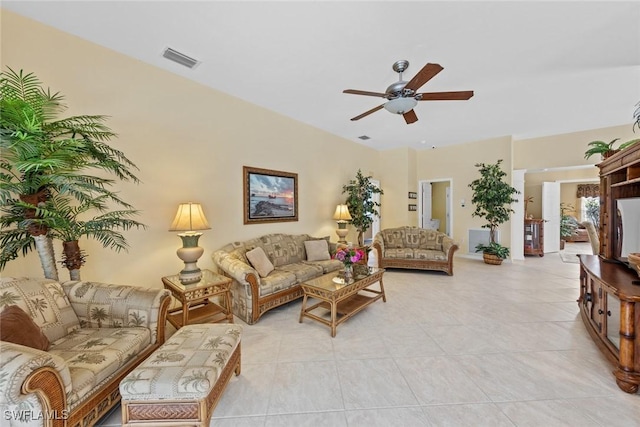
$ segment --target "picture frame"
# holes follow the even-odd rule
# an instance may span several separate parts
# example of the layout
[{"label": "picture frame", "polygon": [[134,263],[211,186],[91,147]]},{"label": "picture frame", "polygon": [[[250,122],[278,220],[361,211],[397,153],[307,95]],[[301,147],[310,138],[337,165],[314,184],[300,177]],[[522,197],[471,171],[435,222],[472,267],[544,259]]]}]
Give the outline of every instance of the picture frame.
[{"label": "picture frame", "polygon": [[273,170],[253,167],[243,166],[243,200],[244,224],[251,224],[277,222],[298,221],[298,175],[294,173]]},{"label": "picture frame", "polygon": [[417,193],[415,192],[409,192],[408,194],[408,198],[411,199],[417,199]]},{"label": "picture frame", "polygon": [[417,211],[417,205],[415,204],[409,204],[408,207],[408,211]]}]

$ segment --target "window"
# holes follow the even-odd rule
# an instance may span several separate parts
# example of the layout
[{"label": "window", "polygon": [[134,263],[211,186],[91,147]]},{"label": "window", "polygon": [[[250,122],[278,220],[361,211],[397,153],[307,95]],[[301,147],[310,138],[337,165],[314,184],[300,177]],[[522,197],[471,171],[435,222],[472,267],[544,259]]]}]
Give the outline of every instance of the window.
[{"label": "window", "polygon": [[581,221],[589,221],[593,223],[597,227],[599,226],[600,204],[600,197],[580,197],[581,205]]}]

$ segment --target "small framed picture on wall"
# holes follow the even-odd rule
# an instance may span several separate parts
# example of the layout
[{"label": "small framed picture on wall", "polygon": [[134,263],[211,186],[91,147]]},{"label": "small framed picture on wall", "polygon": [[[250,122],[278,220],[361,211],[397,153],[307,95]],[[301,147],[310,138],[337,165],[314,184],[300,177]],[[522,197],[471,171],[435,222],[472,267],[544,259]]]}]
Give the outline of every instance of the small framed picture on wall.
[{"label": "small framed picture on wall", "polygon": [[415,204],[409,204],[408,206],[408,210],[411,211],[417,211],[417,205]]},{"label": "small framed picture on wall", "polygon": [[408,194],[408,198],[411,199],[417,199],[417,193],[415,192],[409,192]]}]

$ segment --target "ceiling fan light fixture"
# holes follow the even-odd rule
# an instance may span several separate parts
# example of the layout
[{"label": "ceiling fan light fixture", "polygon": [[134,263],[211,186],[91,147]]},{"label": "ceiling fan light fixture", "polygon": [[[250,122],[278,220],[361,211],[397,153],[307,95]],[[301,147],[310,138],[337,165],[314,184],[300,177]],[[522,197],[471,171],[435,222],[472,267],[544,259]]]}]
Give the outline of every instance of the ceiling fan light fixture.
[{"label": "ceiling fan light fixture", "polygon": [[388,111],[395,114],[403,114],[413,109],[417,104],[417,102],[414,98],[400,97],[398,98],[392,99],[384,104],[384,108]]}]

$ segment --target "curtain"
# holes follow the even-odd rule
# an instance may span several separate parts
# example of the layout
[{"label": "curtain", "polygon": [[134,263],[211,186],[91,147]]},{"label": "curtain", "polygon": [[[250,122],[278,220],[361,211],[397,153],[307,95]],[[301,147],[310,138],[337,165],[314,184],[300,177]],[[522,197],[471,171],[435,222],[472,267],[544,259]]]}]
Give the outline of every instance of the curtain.
[{"label": "curtain", "polygon": [[577,189],[577,198],[586,197],[599,197],[599,184],[578,184]]}]

